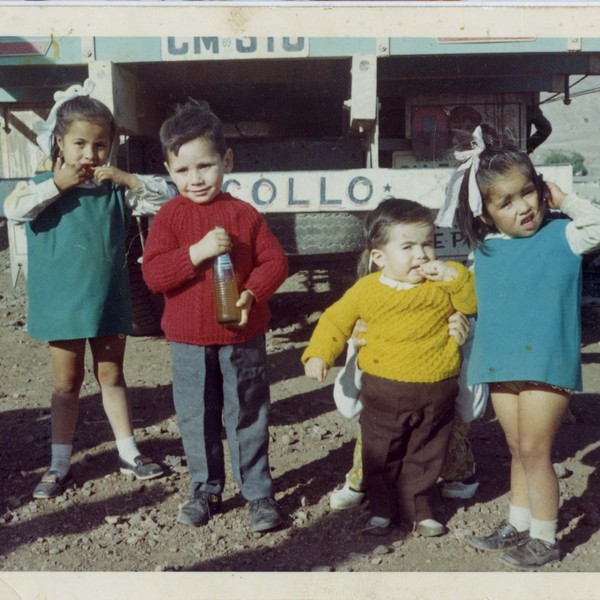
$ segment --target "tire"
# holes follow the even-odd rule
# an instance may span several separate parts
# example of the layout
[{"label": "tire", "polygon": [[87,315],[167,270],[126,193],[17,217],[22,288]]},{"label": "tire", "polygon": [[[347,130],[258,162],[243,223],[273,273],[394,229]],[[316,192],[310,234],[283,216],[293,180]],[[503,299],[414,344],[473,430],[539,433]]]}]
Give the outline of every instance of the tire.
[{"label": "tire", "polygon": [[359,212],[320,212],[316,213],[268,213],[264,216],[269,226],[282,245],[287,255],[308,255],[350,253],[361,252],[364,246],[363,237],[363,225],[365,213]]},{"label": "tire", "polygon": [[139,217],[141,226],[140,228],[134,216],[131,223],[126,243],[127,257],[130,285],[130,292],[132,307],[132,336],[157,336],[162,335],[160,323],[164,306],[162,296],[151,292],[144,282],[141,265],[138,260],[142,255],[143,251],[141,235],[147,235],[147,219]]}]

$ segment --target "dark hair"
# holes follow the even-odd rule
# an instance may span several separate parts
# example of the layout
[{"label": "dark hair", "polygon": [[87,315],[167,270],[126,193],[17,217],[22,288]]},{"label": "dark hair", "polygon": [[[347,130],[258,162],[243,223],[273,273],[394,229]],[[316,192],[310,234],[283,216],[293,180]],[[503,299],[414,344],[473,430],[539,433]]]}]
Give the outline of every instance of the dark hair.
[{"label": "dark hair", "polygon": [[168,152],[172,152],[176,157],[182,145],[197,138],[203,138],[212,142],[216,151],[223,157],[228,149],[224,134],[222,123],[210,108],[209,104],[203,101],[190,100],[183,105],[178,105],[175,109],[175,113],[162,124],[159,135],[165,160],[168,160]]},{"label": "dark hair", "polygon": [[[476,181],[482,197],[482,216],[489,216],[486,207],[486,197],[499,176],[504,175],[513,169],[518,169],[530,180],[535,184],[541,210],[546,211],[548,190],[543,181],[543,177],[537,173],[528,155],[513,144],[499,142],[493,138],[484,136],[485,148],[479,156],[479,167],[476,174]],[[472,166],[465,171],[459,192],[457,212],[457,225],[471,247],[483,248],[485,238],[488,234],[499,232],[491,219],[484,220],[474,216],[470,208],[468,183]],[[467,149],[462,146],[461,150]]]},{"label": "dark hair", "polygon": [[369,264],[371,250],[384,246],[389,240],[389,231],[391,227],[400,224],[425,224],[434,226],[434,219],[433,212],[428,208],[414,201],[403,199],[396,199],[392,198],[384,200],[372,211],[367,215],[364,226],[365,249],[359,259],[357,271],[359,277],[366,275],[370,272]]},{"label": "dark hair", "polygon": [[110,110],[105,104],[98,100],[87,96],[78,96],[64,102],[57,110],[56,115],[56,123],[53,132],[51,155],[53,167],[56,162],[60,151],[57,141],[57,137],[64,137],[73,122],[81,120],[105,124],[109,129],[111,144],[117,128],[115,120]]}]

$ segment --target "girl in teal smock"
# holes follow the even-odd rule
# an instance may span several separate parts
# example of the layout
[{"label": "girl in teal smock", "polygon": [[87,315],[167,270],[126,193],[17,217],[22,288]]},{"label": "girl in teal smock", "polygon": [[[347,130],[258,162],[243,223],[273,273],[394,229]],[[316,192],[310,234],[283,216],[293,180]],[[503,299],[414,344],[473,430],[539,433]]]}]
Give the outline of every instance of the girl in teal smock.
[{"label": "girl in teal smock", "polygon": [[[580,340],[581,255],[600,247],[600,208],[565,192],[552,183],[545,184],[534,168],[527,154],[514,146],[483,139],[479,126],[473,134],[471,146],[455,155],[462,163],[449,185],[446,203],[438,214],[437,225],[451,226],[456,209],[459,229],[474,248],[474,265],[478,303],[477,325],[468,372],[468,384],[488,383],[496,416],[504,431],[511,455],[511,481],[508,517],[490,535],[471,538],[471,545],[482,550],[501,550],[500,560],[512,568],[531,571],[560,558],[560,549],[556,538],[559,501],[558,481],[552,463],[552,444],[568,405],[570,392],[581,388]],[[553,219],[548,209],[560,210],[564,218]]]},{"label": "girl in teal smock", "polygon": [[123,369],[126,338],[131,329],[131,312],[125,242],[132,209],[151,215],[172,195],[163,179],[130,174],[107,164],[116,128],[112,114],[104,104],[90,97],[95,84],[88,79],[83,86],[75,86],[54,95],[56,102],[37,141],[51,158],[51,171],[36,176],[27,184],[18,187],[5,202],[5,213],[9,219],[25,223],[28,248],[28,331],[32,337],[49,342],[54,378],[54,387],[51,399],[51,465],[33,491],[34,498],[50,498],[60,495],[72,479],[71,464],[72,446],[79,408],[79,396],[85,373],[85,349],[88,342],[92,351],[94,373],[100,386],[103,405],[116,440],[121,472],[143,480],[163,475],[162,467],[140,453],[134,437]]}]

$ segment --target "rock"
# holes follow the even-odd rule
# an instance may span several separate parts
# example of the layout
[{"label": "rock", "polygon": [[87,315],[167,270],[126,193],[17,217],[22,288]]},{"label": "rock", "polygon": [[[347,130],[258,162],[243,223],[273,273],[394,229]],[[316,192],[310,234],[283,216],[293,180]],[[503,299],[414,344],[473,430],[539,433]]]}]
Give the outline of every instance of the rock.
[{"label": "rock", "polygon": [[109,515],[104,517],[105,522],[111,525],[115,525],[119,523],[121,518],[119,515]]},{"label": "rock", "polygon": [[315,566],[311,568],[311,572],[332,572],[336,570],[331,566]]},{"label": "rock", "polygon": [[569,472],[567,468],[561,463],[554,463],[553,466],[556,475],[558,479],[566,478],[569,474]]},{"label": "rock", "polygon": [[391,552],[390,548],[384,545],[379,545],[373,550],[373,554],[377,556],[382,555],[388,554]]}]

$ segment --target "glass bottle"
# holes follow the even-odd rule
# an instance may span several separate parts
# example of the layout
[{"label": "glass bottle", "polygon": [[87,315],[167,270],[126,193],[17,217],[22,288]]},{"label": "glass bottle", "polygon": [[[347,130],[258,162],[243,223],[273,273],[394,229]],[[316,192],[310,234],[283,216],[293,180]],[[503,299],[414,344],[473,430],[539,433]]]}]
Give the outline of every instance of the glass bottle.
[{"label": "glass bottle", "polygon": [[226,253],[214,258],[213,265],[213,285],[217,322],[222,323],[236,323],[240,321],[241,317],[241,309],[235,305],[239,298],[239,294],[230,255]]}]

